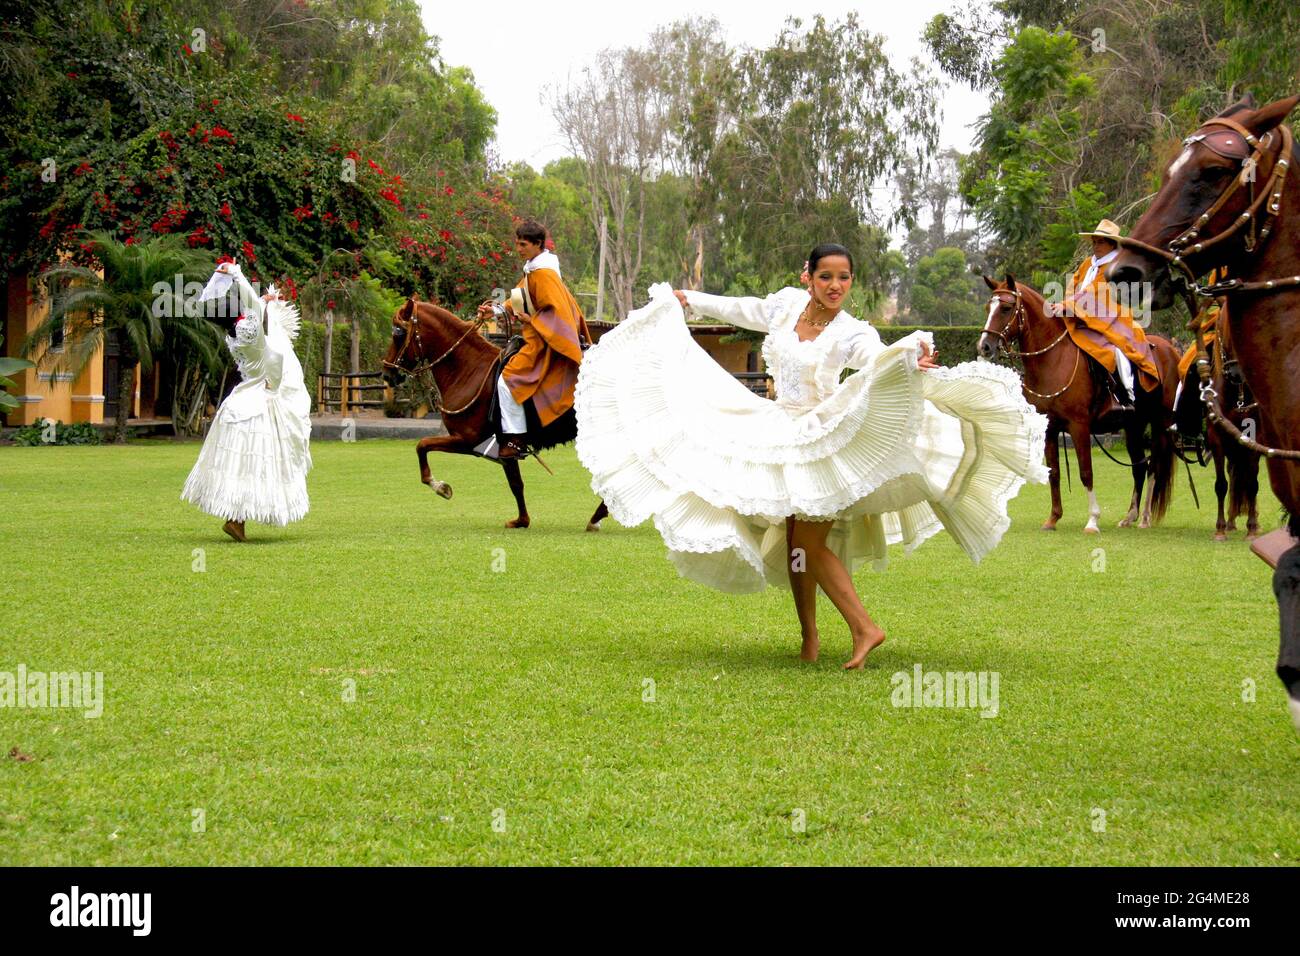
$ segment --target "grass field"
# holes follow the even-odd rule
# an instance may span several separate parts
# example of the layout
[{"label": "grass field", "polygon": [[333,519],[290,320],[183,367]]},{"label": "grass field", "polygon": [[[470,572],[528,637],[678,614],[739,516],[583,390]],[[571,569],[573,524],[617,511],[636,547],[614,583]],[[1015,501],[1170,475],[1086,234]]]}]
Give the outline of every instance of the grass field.
[{"label": "grass field", "polygon": [[[803,666],[788,593],[728,597],[678,579],[652,526],[582,532],[595,501],[571,449],[548,455],[556,478],[526,464],[533,528],[504,531],[513,506],[500,473],[479,460],[435,458],[434,473],[456,488],[449,502],[419,484],[410,442],[315,443],[309,518],[284,530],[249,525],[252,543],[239,546],[177,495],[199,446],[161,442],[98,448],[0,448],[0,506],[7,545],[0,671],[102,671],[104,715],[90,720],[74,709],[0,709],[0,859],[16,864],[1300,864],[1300,753],[1273,670],[1278,632],[1268,569],[1237,539],[1213,544],[1212,481],[1199,471],[1202,511],[1195,511],[1182,473],[1168,521],[1152,531],[1114,529],[1128,496],[1123,470],[1099,463],[1104,534],[1084,537],[1085,500],[1077,479],[1059,532],[1040,533],[1048,493],[1032,487],[1013,503],[1013,527],[997,551],[976,568],[942,535],[882,573],[859,572],[859,592],[890,635],[862,673],[842,673],[848,630],[822,599],[822,662]],[[895,708],[891,674],[924,670],[998,673],[999,710],[991,719],[970,708]],[[1261,512],[1271,528],[1279,511],[1270,494]]]}]

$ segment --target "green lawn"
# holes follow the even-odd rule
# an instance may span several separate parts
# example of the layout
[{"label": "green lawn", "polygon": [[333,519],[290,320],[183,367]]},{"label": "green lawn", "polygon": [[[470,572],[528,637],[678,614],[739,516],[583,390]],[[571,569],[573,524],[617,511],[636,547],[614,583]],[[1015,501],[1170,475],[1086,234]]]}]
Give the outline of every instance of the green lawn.
[{"label": "green lawn", "polygon": [[[505,531],[513,507],[501,473],[479,460],[435,457],[433,472],[456,488],[449,502],[419,484],[411,442],[315,443],[309,518],[284,530],[249,525],[252,544],[231,543],[215,521],[177,499],[199,445],[158,442],[103,448],[0,448],[0,506],[7,545],[0,671],[103,671],[106,701],[100,720],[67,709],[0,709],[0,860],[22,864],[757,864],[1300,864],[1300,752],[1273,669],[1278,633],[1269,572],[1241,539],[1214,544],[1211,476],[1198,472],[1203,510],[1194,510],[1182,471],[1169,520],[1150,532],[1114,528],[1128,499],[1126,472],[1099,462],[1104,534],[1084,537],[1085,499],[1076,477],[1060,532],[1040,533],[1048,493],[1033,487],[1013,503],[1013,530],[978,569],[942,536],[881,574],[859,573],[860,593],[891,636],[861,673],[842,673],[848,630],[823,598],[823,661],[802,666],[788,594],[728,597],[678,579],[652,526],[582,531],[595,500],[570,448],[549,454],[556,478],[527,463],[533,528]],[[972,709],[892,707],[892,673],[925,670],[998,672],[1000,713],[988,720]],[[1275,525],[1278,504],[1267,496],[1265,526]],[[1242,701],[1245,680],[1257,682],[1257,701]]]}]

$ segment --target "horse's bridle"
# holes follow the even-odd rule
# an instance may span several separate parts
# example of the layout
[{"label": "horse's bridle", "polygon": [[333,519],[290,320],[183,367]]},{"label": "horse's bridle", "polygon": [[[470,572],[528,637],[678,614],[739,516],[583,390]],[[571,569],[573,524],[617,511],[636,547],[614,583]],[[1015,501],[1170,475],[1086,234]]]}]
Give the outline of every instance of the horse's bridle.
[{"label": "horse's bridle", "polygon": [[[1044,348],[1027,352],[1011,348],[1008,341],[1014,339],[1018,341],[1021,333],[1027,330],[1027,314],[1021,291],[1017,288],[996,291],[990,298],[989,305],[996,301],[1004,305],[1008,304],[1002,295],[1007,294],[1014,297],[1015,309],[1012,318],[1001,331],[989,327],[987,321],[984,332],[998,338],[1003,348],[1009,356],[1020,358],[1033,357],[1045,354],[1066,339],[1069,330],[1067,326],[1059,336]],[[1070,388],[1077,375],[1080,364],[1081,355],[1076,353],[1076,362],[1070,378],[1062,388],[1049,394],[1039,393],[1022,382],[1022,388],[1031,395],[1044,401],[1056,398]],[[1013,332],[1016,326],[1020,326],[1020,331]]]},{"label": "horse's bridle", "polygon": [[[1068,334],[1068,328],[1047,346],[1041,349],[1027,352],[1011,348],[1008,340],[1019,339],[1021,332],[1027,331],[1026,309],[1019,288],[999,290],[990,297],[989,305],[996,301],[1004,305],[1009,304],[1001,297],[1004,293],[1014,297],[1015,307],[1011,321],[1000,331],[985,326],[984,331],[998,338],[1003,348],[1010,356],[1018,358],[1032,357],[1044,354],[1062,342]],[[1011,331],[1018,326],[1020,331]]]},{"label": "horse's bridle", "polygon": [[[1227,418],[1219,404],[1196,300],[1241,293],[1279,291],[1300,286],[1300,275],[1250,282],[1230,278],[1201,287],[1196,274],[1186,261],[1186,256],[1199,254],[1234,236],[1249,223],[1250,229],[1242,238],[1246,253],[1253,255],[1272,232],[1278,221],[1294,144],[1294,135],[1289,126],[1280,126],[1278,151],[1266,188],[1257,194],[1253,171],[1270,150],[1274,137],[1271,131],[1261,140],[1231,119],[1218,117],[1208,121],[1183,142],[1185,146],[1200,144],[1226,159],[1241,159],[1243,169],[1217,199],[1190,227],[1162,248],[1128,237],[1112,237],[1119,245],[1138,249],[1165,261],[1172,277],[1182,284],[1191,317],[1188,328],[1195,333],[1197,353],[1196,367],[1200,381],[1200,393],[1209,422],[1218,425],[1240,444],[1268,458],[1300,460],[1300,450],[1274,449],[1249,438]],[[1200,239],[1200,233],[1244,183],[1249,185],[1248,207],[1227,228],[1207,239]],[[1211,138],[1223,132],[1203,132],[1210,127],[1221,127],[1237,133],[1253,151],[1246,157],[1225,150]],[[1259,217],[1267,202],[1262,224]]]},{"label": "horse's bridle", "polygon": [[[415,356],[417,361],[424,359],[424,349],[420,334],[419,324],[413,307],[407,327],[398,324],[404,333],[402,345],[393,361],[383,360],[382,365],[386,368],[391,368],[414,378],[422,376],[450,356],[469,335],[480,330],[487,320],[486,317],[479,316],[446,351],[431,361],[427,361],[411,369],[407,369],[400,364],[413,338],[417,341],[417,347],[419,354]],[[435,402],[437,408],[443,415],[454,415],[465,411],[476,402],[483,389],[483,385],[490,378],[494,363],[488,365],[483,379],[473,394],[469,402],[457,409],[448,409],[439,401]]]}]

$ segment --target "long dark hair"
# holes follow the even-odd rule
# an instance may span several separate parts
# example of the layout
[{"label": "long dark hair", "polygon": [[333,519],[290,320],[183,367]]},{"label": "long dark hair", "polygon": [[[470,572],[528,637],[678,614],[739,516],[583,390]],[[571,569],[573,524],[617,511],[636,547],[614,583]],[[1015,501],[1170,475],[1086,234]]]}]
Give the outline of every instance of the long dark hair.
[{"label": "long dark hair", "polygon": [[855,270],[852,254],[845,246],[837,243],[821,243],[814,247],[807,259],[807,271],[811,276],[821,259],[832,256],[843,256],[848,259],[850,266],[850,273],[853,274]]}]

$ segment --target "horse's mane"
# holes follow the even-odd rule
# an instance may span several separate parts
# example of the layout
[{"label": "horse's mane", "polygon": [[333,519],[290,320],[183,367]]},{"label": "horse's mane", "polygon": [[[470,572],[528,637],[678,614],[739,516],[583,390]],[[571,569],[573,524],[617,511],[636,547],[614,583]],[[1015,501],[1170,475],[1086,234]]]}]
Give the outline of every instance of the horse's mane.
[{"label": "horse's mane", "polygon": [[[399,314],[406,313],[409,317],[408,306],[413,305],[416,310],[425,309],[431,312],[436,321],[451,327],[453,335],[460,335],[472,327],[472,323],[464,321],[455,314],[437,303],[410,299]],[[500,350],[480,334],[465,336],[464,345],[477,348],[485,352],[496,352]]]}]

